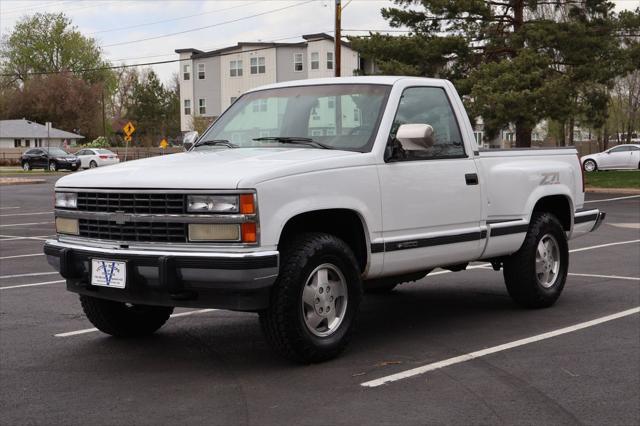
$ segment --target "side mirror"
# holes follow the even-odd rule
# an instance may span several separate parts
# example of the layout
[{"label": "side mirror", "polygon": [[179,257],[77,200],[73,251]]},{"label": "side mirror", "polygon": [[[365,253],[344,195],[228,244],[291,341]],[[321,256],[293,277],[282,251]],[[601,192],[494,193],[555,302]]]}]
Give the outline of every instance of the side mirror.
[{"label": "side mirror", "polygon": [[196,131],[190,131],[186,133],[185,134],[183,138],[183,145],[186,150],[189,150],[197,140],[199,135],[200,134]]},{"label": "side mirror", "polygon": [[399,128],[396,134],[396,139],[401,143],[403,150],[423,150],[434,145],[435,141],[434,134],[434,130],[432,126],[427,124],[402,124]]}]

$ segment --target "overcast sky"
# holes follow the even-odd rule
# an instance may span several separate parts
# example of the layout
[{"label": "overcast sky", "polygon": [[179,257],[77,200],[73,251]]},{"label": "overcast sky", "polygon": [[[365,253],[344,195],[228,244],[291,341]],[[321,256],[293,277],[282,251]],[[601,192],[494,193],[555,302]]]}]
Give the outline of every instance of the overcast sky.
[{"label": "overcast sky", "polygon": [[[333,29],[334,11],[334,0],[210,0],[206,1],[186,0],[97,0],[51,0],[29,1],[0,0],[0,32],[3,36],[11,31],[16,21],[23,16],[41,12],[65,12],[81,32],[98,40],[107,58],[115,64],[126,63],[130,64],[177,59],[174,49],[190,47],[202,50],[210,50],[235,44],[240,41],[274,41],[291,42],[300,41],[300,35],[319,32],[329,32]],[[390,28],[380,14],[381,8],[393,3],[389,0],[352,0],[344,10],[342,28],[347,29],[359,29],[385,30]],[[153,65],[163,81],[168,81],[172,73],[178,71],[178,63]],[[616,9],[634,9],[640,6],[640,0],[616,0]],[[344,34],[359,34],[349,31]],[[196,31],[190,30],[209,26]]]}]

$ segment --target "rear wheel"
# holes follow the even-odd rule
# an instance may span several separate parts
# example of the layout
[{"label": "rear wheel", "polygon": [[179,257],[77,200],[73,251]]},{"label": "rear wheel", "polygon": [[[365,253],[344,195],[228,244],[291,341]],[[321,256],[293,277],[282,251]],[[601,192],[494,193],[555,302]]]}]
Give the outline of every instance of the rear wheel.
[{"label": "rear wheel", "polygon": [[49,164],[49,170],[52,171],[57,171],[58,167],[56,162],[55,161],[51,161]]},{"label": "rear wheel", "polygon": [[281,261],[280,273],[272,291],[270,305],[268,309],[260,313],[260,321],[267,340],[274,350],[284,357],[297,362],[320,362],[337,356],[347,345],[355,320],[362,294],[360,274],[354,254],[345,242],[334,236],[322,233],[305,233],[284,244]]},{"label": "rear wheel", "polygon": [[92,160],[89,165],[90,168],[94,168],[98,167],[97,163],[93,160]]},{"label": "rear wheel", "polygon": [[81,294],[80,299],[83,310],[87,317],[93,325],[101,331],[107,334],[118,337],[135,337],[148,335],[153,333],[163,326],[170,316],[173,311],[172,307],[153,306],[141,305],[134,305],[92,297]]},{"label": "rear wheel", "polygon": [[507,289],[509,294],[516,303],[528,308],[542,308],[552,306],[558,299],[565,285],[568,269],[569,256],[566,236],[562,226],[555,216],[549,213],[543,213],[535,212],[533,216],[524,242],[521,248],[504,262],[504,276]]},{"label": "rear wheel", "polygon": [[25,171],[29,171],[31,170],[31,166],[29,162],[27,161],[26,161],[22,163],[22,169]]},{"label": "rear wheel", "polygon": [[583,165],[583,169],[587,172],[592,172],[597,170],[597,166],[596,161],[588,159],[590,160],[586,160]]}]

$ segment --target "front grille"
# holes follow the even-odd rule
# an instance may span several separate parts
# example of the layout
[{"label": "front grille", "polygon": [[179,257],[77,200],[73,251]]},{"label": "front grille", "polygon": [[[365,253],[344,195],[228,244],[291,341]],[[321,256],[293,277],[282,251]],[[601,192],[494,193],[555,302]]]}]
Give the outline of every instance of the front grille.
[{"label": "front grille", "polygon": [[109,212],[121,211],[126,213],[141,214],[181,214],[185,213],[185,198],[184,194],[160,193],[107,193],[79,192],[77,202],[77,210],[82,211]]},{"label": "front grille", "polygon": [[120,225],[111,221],[99,220],[79,219],[79,235],[83,237],[98,239],[122,241],[182,243],[186,242],[186,224],[180,223],[154,222],[130,222]]}]

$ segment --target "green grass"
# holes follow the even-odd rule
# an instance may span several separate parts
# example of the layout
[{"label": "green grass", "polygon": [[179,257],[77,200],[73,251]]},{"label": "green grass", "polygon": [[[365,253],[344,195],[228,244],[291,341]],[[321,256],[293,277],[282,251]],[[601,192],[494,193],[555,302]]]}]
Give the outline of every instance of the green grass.
[{"label": "green grass", "polygon": [[640,189],[640,170],[630,170],[628,171],[607,171],[585,172],[585,184],[587,187],[606,188],[629,188]]}]

